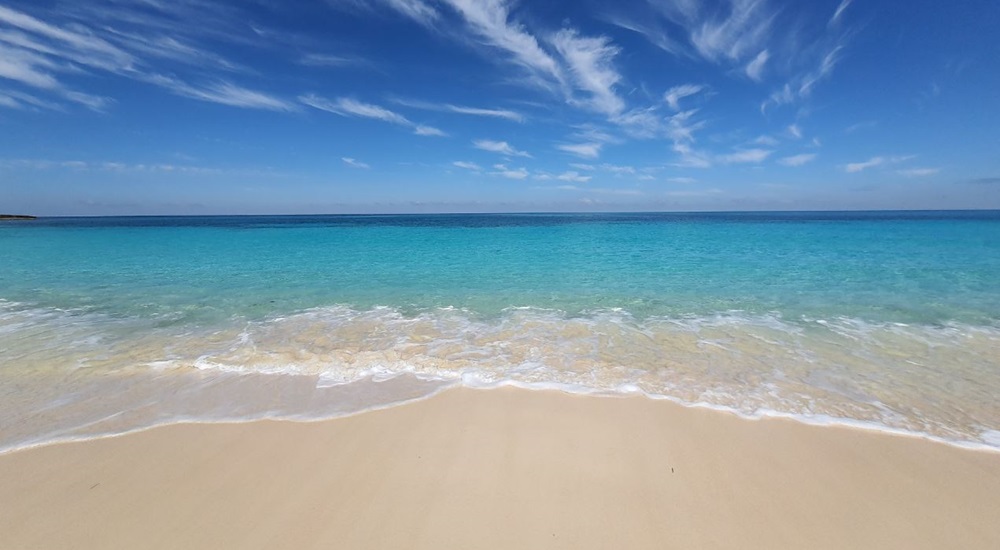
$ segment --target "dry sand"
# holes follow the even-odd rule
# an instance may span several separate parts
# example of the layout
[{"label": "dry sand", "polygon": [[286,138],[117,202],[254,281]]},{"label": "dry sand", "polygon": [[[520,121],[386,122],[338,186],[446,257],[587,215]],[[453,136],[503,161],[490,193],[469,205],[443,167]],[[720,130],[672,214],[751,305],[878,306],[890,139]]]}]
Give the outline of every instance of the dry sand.
[{"label": "dry sand", "polygon": [[120,437],[35,448],[0,456],[0,547],[21,549],[256,548],[511,548],[837,548],[1000,548],[1000,453],[965,450],[919,439],[844,428],[808,426],[785,420],[748,421],[726,414],[640,398],[599,398],[509,389],[482,391],[450,390],[428,400],[347,418],[311,423],[272,422],[220,425],[174,425]]}]

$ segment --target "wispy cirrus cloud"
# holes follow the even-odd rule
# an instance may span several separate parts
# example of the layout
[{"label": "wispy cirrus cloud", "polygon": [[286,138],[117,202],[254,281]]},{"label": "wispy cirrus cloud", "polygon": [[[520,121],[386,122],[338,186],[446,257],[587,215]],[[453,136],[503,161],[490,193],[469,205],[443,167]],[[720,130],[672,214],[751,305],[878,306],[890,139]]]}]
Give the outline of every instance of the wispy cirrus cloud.
[{"label": "wispy cirrus cloud", "polygon": [[361,56],[308,53],[301,56],[297,61],[301,65],[312,67],[329,67],[334,68],[357,67],[366,67],[371,65],[371,62]]},{"label": "wispy cirrus cloud", "polygon": [[764,49],[752,60],[745,66],[745,72],[748,77],[755,81],[762,81],[763,72],[767,62],[770,58],[769,50]]},{"label": "wispy cirrus cloud", "polygon": [[365,169],[369,169],[370,165],[368,164],[349,157],[342,157],[341,160],[349,166],[356,168]]},{"label": "wispy cirrus cloud", "polygon": [[675,111],[680,111],[680,100],[697,94],[704,90],[706,86],[693,84],[682,84],[684,85],[674,86],[664,93],[664,100],[671,109]]},{"label": "wispy cirrus cloud", "polygon": [[557,145],[557,149],[578,156],[578,157],[591,159],[599,157],[602,148],[602,144],[597,142],[592,142],[590,143],[568,144]]},{"label": "wispy cirrus cloud", "polygon": [[[19,42],[22,47],[50,55],[68,58],[85,65],[111,71],[129,68],[135,63],[135,57],[103,39],[83,29],[73,30],[50,24],[25,13],[2,6],[0,6],[0,22],[11,28],[16,29],[28,35],[8,34],[7,42]],[[44,39],[49,43],[35,42]]]},{"label": "wispy cirrus cloud", "polygon": [[492,167],[496,170],[491,174],[501,176],[509,179],[522,180],[527,178],[530,174],[526,168],[510,168],[504,164],[496,164]]},{"label": "wispy cirrus cloud", "polygon": [[677,159],[674,165],[679,167],[696,168],[710,168],[713,164],[711,156],[703,151],[697,150],[687,143],[678,141],[674,143],[671,149],[677,154]]},{"label": "wispy cirrus cloud", "polygon": [[440,15],[436,9],[426,2],[422,0],[380,0],[392,8],[424,25],[431,25],[439,19]]},{"label": "wispy cirrus cloud", "polygon": [[853,0],[842,0],[835,11],[833,15],[829,21],[829,25],[835,25],[839,24],[842,16],[849,6],[852,4]]},{"label": "wispy cirrus cloud", "polygon": [[112,174],[126,174],[165,175],[176,174],[202,176],[233,175],[253,177],[258,176],[281,176],[286,175],[269,169],[260,169],[246,168],[236,169],[163,162],[133,163],[114,161],[53,160],[47,159],[0,159],[0,168],[37,170],[41,171],[52,170],[64,170],[76,172],[100,172]]},{"label": "wispy cirrus cloud", "polygon": [[504,119],[516,122],[525,122],[525,116],[519,112],[507,109],[497,108],[487,108],[456,105],[448,103],[438,103],[408,99],[396,98],[391,100],[400,105],[412,108],[432,111],[445,112],[474,116]]},{"label": "wispy cirrus cloud", "polygon": [[[647,0],[645,10],[638,10],[628,13],[619,12],[604,17],[609,23],[639,33],[655,45],[672,54],[698,58],[715,63],[727,63],[737,66],[744,66],[761,56],[767,42],[771,37],[776,16],[779,12],[765,0],[726,0],[719,2],[704,2],[696,0],[678,0],[670,2]],[[759,63],[761,69],[769,53]]]},{"label": "wispy cirrus cloud", "polygon": [[735,152],[716,156],[716,160],[723,164],[758,163],[762,162],[768,158],[774,151],[763,149],[755,148],[751,149],[740,150]]},{"label": "wispy cirrus cloud", "polygon": [[[582,109],[603,114],[612,122],[633,131],[644,123],[641,110],[626,113],[627,105],[616,88],[623,79],[614,62],[621,49],[607,36],[585,36],[576,28],[567,27],[551,33],[542,33],[540,38],[511,16],[513,0],[439,0],[440,4],[448,5],[461,20],[467,42],[496,49],[506,54],[506,60],[526,71],[529,81],[535,86],[563,96],[570,104]],[[646,135],[651,132],[638,130]],[[405,10],[396,9],[405,14]]]},{"label": "wispy cirrus cloud", "polygon": [[802,166],[816,159],[818,154],[812,153],[805,153],[786,157],[779,159],[777,162],[783,166],[794,167]]},{"label": "wispy cirrus cloud", "polygon": [[667,119],[667,136],[675,142],[691,143],[695,141],[694,133],[704,127],[705,122],[693,120],[695,115],[700,111],[697,108],[677,113]]},{"label": "wispy cirrus cloud", "polygon": [[547,87],[564,82],[563,72],[556,60],[543,49],[534,35],[528,32],[522,24],[510,20],[510,2],[506,0],[441,0],[459,14],[474,37],[481,43],[506,53],[511,61],[527,70],[532,76],[536,84]]},{"label": "wispy cirrus cloud", "polygon": [[201,86],[196,86],[169,76],[154,74],[142,78],[146,82],[160,86],[169,90],[177,95],[202,101],[236,107],[288,112],[298,110],[297,106],[287,101],[266,93],[242,87],[227,81],[220,81]]},{"label": "wispy cirrus cloud", "polygon": [[427,136],[445,136],[445,132],[433,127],[417,124],[400,114],[380,106],[359,101],[352,98],[342,97],[331,100],[312,94],[306,94],[297,98],[301,103],[318,110],[324,111],[347,117],[355,117],[373,119],[405,127],[411,128],[416,135]]},{"label": "wispy cirrus cloud", "polygon": [[578,172],[574,171],[568,171],[556,176],[556,179],[563,181],[573,182],[580,183],[585,183],[591,180],[593,176],[582,175]]},{"label": "wispy cirrus cloud", "polygon": [[342,97],[331,100],[312,94],[307,94],[298,97],[300,102],[316,109],[344,116],[351,116],[374,119],[403,126],[415,126],[412,122],[402,115],[379,106],[361,102],[351,98]]},{"label": "wispy cirrus cloud", "polygon": [[589,94],[589,98],[582,100],[571,98],[571,100],[584,107],[612,117],[621,113],[625,107],[625,103],[617,94],[614,88],[623,78],[614,67],[614,59],[620,51],[607,37],[582,37],[577,31],[570,29],[563,29],[552,36],[551,41],[555,48],[566,62],[573,80],[577,88]]},{"label": "wispy cirrus cloud", "polygon": [[[216,76],[207,84],[197,85],[190,82],[207,80],[204,75],[193,79],[155,70],[155,64],[163,62],[179,63],[188,70],[206,70],[247,71],[243,67],[190,41],[189,33],[211,28],[203,23],[217,19],[204,16],[217,8],[204,3],[185,0],[169,3],[152,0],[137,2],[119,2],[108,0],[49,11],[49,21],[0,5],[0,76],[27,86],[45,90],[63,100],[103,112],[115,99],[90,93],[68,83],[71,77],[78,82],[79,76],[105,73],[161,87],[179,96],[235,107],[281,111],[297,110],[293,103]],[[199,25],[187,24],[197,20]]]},{"label": "wispy cirrus cloud", "polygon": [[477,172],[481,171],[482,169],[479,165],[473,162],[461,161],[455,161],[451,164],[456,167],[461,168],[472,171]]},{"label": "wispy cirrus cloud", "polygon": [[531,158],[531,156],[528,152],[519,150],[515,148],[505,141],[498,141],[486,139],[482,139],[473,141],[473,146],[478,149],[491,152],[497,153],[508,156],[514,157],[514,156]]},{"label": "wispy cirrus cloud", "polygon": [[775,13],[765,0],[729,0],[727,8],[720,17],[718,14],[704,16],[699,23],[690,30],[690,39],[695,48],[704,58],[715,61],[726,59],[734,61],[742,61],[754,52],[760,51],[762,46],[769,37]]},{"label": "wispy cirrus cloud", "polygon": [[523,122],[526,118],[519,112],[503,109],[497,109],[481,108],[462,106],[448,104],[444,106],[447,111],[461,114],[484,117],[488,117],[505,119],[517,122]]},{"label": "wispy cirrus cloud", "polygon": [[905,169],[897,170],[896,172],[901,175],[908,177],[923,177],[927,176],[934,175],[940,172],[939,168],[925,168],[917,168]]},{"label": "wispy cirrus cloud", "polygon": [[428,126],[424,125],[416,125],[414,128],[414,134],[422,136],[439,137],[446,137],[449,135],[445,132],[435,127]]},{"label": "wispy cirrus cloud", "polygon": [[844,165],[844,170],[849,173],[857,173],[872,168],[895,164],[915,158],[914,155],[887,157],[879,156],[873,157],[866,161],[851,163]]}]

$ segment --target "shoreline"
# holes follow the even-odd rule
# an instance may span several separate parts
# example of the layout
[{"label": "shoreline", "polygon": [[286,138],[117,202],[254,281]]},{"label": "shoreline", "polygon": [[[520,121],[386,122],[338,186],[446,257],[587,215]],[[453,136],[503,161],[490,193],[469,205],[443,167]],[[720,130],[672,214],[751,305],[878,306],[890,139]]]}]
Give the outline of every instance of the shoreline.
[{"label": "shoreline", "polygon": [[0,548],[36,547],[120,548],[137,547],[450,547],[728,547],[761,548],[809,546],[820,548],[903,546],[912,548],[983,547],[1000,544],[1000,526],[990,519],[1000,516],[1000,455],[927,440],[841,426],[812,426],[791,419],[767,418],[752,421],[718,411],[635,395],[612,399],[512,388],[482,390],[454,387],[411,402],[329,420],[303,422],[264,420],[237,423],[171,424],[113,437],[40,446],[0,454],[0,510],[0,531],[9,535]]},{"label": "shoreline", "polygon": [[[727,415],[744,422],[773,421],[785,421],[815,428],[829,428],[853,430],[881,436],[914,439],[966,451],[990,453],[1000,455],[1000,438],[995,445],[980,441],[946,438],[928,433],[892,427],[876,422],[824,415],[805,415],[772,410],[759,410],[752,414],[727,406],[703,402],[688,402],[675,397],[636,390],[614,391],[555,383],[525,383],[510,381],[495,383],[467,383],[460,379],[453,380],[413,377],[418,382],[443,384],[422,395],[383,402],[356,410],[343,411],[326,415],[308,416],[301,413],[264,415],[251,418],[183,418],[167,420],[110,433],[95,433],[63,436],[4,448],[0,447],[0,456],[58,445],[84,443],[106,439],[124,437],[171,426],[239,425],[258,422],[299,423],[308,424],[330,422],[399,407],[403,407],[436,397],[443,392],[456,391],[488,392],[497,391],[516,391],[560,394],[572,397],[592,399],[643,399],[655,402],[663,402],[680,408],[707,411],[714,414]],[[346,387],[359,383],[372,383],[376,385],[406,377],[405,373],[384,380],[362,379],[340,385]],[[1000,430],[991,430],[999,439]]]}]

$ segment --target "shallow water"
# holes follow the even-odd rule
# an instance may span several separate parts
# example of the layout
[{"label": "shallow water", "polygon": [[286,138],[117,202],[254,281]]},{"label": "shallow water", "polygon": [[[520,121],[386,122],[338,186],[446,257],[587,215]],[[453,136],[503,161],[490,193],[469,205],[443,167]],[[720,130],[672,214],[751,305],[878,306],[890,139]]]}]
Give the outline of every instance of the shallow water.
[{"label": "shallow water", "polygon": [[167,422],[267,418],[326,418],[422,397],[453,384],[484,386],[510,383],[594,393],[636,393],[735,410],[749,416],[781,414],[819,422],[845,422],[923,434],[950,441],[1000,447],[1000,276],[1000,212],[862,213],[388,216],[52,219],[0,226],[0,449],[53,440],[122,432]]}]

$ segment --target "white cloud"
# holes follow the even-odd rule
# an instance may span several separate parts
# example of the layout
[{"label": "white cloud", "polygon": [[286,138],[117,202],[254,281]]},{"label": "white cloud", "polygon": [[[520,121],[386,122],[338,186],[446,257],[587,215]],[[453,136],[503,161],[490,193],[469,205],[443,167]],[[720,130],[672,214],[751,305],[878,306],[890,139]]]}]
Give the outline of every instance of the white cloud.
[{"label": "white cloud", "polygon": [[0,77],[16,81],[26,85],[38,88],[51,89],[60,87],[58,80],[50,74],[49,70],[56,68],[56,65],[43,56],[17,49],[6,47],[0,43]]},{"label": "white cloud", "polygon": [[447,112],[476,116],[506,119],[517,122],[523,122],[525,119],[524,115],[518,112],[506,109],[498,108],[487,108],[464,106],[447,103],[437,103],[410,99],[398,98],[394,98],[392,101],[400,105],[412,108],[432,111]]},{"label": "white cloud", "polygon": [[496,171],[492,173],[509,179],[521,180],[525,179],[529,176],[529,172],[523,167],[515,169],[512,169],[503,164],[497,164],[493,166]]},{"label": "white cloud", "polygon": [[704,86],[692,84],[684,84],[670,88],[664,95],[664,99],[673,111],[679,111],[680,109],[679,101],[686,97],[692,96],[700,92],[704,89]]},{"label": "white cloud", "polygon": [[585,142],[614,143],[621,143],[621,139],[613,135],[603,128],[593,124],[581,124],[574,127],[576,129],[569,137],[573,139]]},{"label": "white cloud", "polygon": [[497,141],[485,139],[481,139],[473,141],[473,146],[478,149],[486,151],[493,152],[508,156],[532,157],[528,152],[518,150],[505,141]]},{"label": "white cloud", "polygon": [[346,157],[342,157],[341,160],[346,164],[356,168],[367,169],[371,167],[368,164],[357,160],[353,158]]},{"label": "white cloud", "polygon": [[594,165],[578,163],[570,163],[570,167],[580,170],[592,171],[596,169]]},{"label": "white cloud", "polygon": [[478,116],[500,118],[520,122],[524,122],[524,116],[520,113],[514,111],[503,109],[491,109],[451,105],[449,104],[444,106],[446,110],[456,113]]},{"label": "white cloud", "polygon": [[765,66],[770,57],[770,52],[766,49],[764,49],[751,61],[745,66],[745,72],[749,78],[756,81],[760,81],[762,78],[762,74]]},{"label": "white cloud", "polygon": [[906,161],[915,157],[912,154],[907,156],[887,157],[878,156],[862,162],[852,163],[847,164],[844,168],[847,173],[857,173],[867,169]]},{"label": "white cloud", "polygon": [[635,175],[637,172],[635,168],[631,166],[621,165],[617,165],[609,164],[605,163],[600,166],[601,169],[618,175]]},{"label": "white cloud", "polygon": [[850,6],[853,0],[843,0],[838,6],[830,20],[828,25],[835,25],[839,23],[839,21],[848,7]]},{"label": "white cloud", "polygon": [[570,153],[583,158],[598,158],[603,144],[594,142],[594,143],[567,144],[559,145],[558,144],[557,149]]},{"label": "white cloud", "polygon": [[590,181],[592,178],[592,176],[586,176],[582,175],[575,171],[567,171],[557,176],[558,180],[580,183],[584,183]]},{"label": "white cloud", "polygon": [[715,158],[721,163],[726,164],[749,163],[760,163],[767,159],[773,152],[772,150],[758,149],[747,149],[728,154],[719,155]]},{"label": "white cloud", "polygon": [[424,125],[416,125],[414,128],[414,134],[422,136],[433,136],[444,137],[448,135],[441,130],[437,128]]},{"label": "white cloud", "polygon": [[514,62],[528,70],[536,76],[536,83],[543,86],[548,82],[562,83],[564,78],[557,62],[541,48],[536,38],[526,31],[522,25],[509,21],[510,2],[506,0],[440,0],[456,10],[462,17],[467,25],[476,36],[486,44],[505,51],[511,55]]},{"label": "white cloud", "polygon": [[662,117],[655,106],[653,107],[633,109],[610,118],[610,120],[621,127],[627,134],[633,137],[643,139],[647,139],[656,137],[661,134],[662,128]]},{"label": "white cloud", "polygon": [[744,59],[750,51],[759,51],[761,44],[769,38],[774,14],[767,11],[767,3],[760,0],[729,0],[729,8],[723,18],[703,19],[699,24],[687,27],[691,30],[690,40],[700,55],[709,60],[716,61],[723,59],[737,60]]},{"label": "white cloud", "polygon": [[801,154],[785,157],[776,161],[783,166],[796,167],[804,165],[814,160],[818,156],[815,154],[807,153],[805,154]]},{"label": "white cloud", "polygon": [[765,135],[762,135],[753,140],[753,144],[768,146],[773,147],[778,145],[779,141],[773,137]]},{"label": "white cloud", "polygon": [[223,169],[211,167],[173,164],[167,163],[142,163],[132,164],[114,161],[97,161],[61,160],[19,159],[15,160],[0,160],[0,167],[7,167],[26,168],[36,170],[56,170],[60,169],[78,171],[105,172],[119,174],[180,174],[206,176],[212,176],[224,174],[253,177],[265,175],[274,176],[279,173],[268,170],[244,169]]},{"label": "white cloud", "polygon": [[786,128],[789,134],[796,139],[802,139],[803,135],[801,128],[796,124],[791,124]]},{"label": "white cloud", "polygon": [[693,109],[674,114],[668,119],[667,132],[668,136],[676,143],[690,143],[695,142],[694,133],[704,127],[704,122],[700,121],[691,123],[691,119],[697,114],[698,109]]},{"label": "white cloud", "polygon": [[621,51],[606,37],[582,37],[573,29],[562,29],[551,38],[552,44],[567,63],[574,82],[578,88],[590,94],[590,98],[584,101],[572,100],[587,108],[609,116],[617,115],[625,109],[625,103],[616,93],[614,89],[622,78],[613,65],[614,58]]},{"label": "white cloud", "polygon": [[423,136],[443,136],[448,135],[439,129],[428,126],[416,124],[400,114],[377,105],[365,103],[349,98],[342,97],[331,101],[313,94],[307,94],[298,97],[300,102],[313,108],[342,116],[368,118],[406,127],[412,128],[415,134]]},{"label": "white cloud", "polygon": [[302,65],[316,67],[347,67],[366,66],[370,64],[366,59],[356,56],[335,55],[327,54],[310,53],[302,56],[297,62]]},{"label": "white cloud", "polygon": [[395,124],[407,126],[413,126],[412,122],[402,115],[376,105],[360,102],[350,98],[341,98],[331,101],[313,94],[308,94],[298,97],[299,101],[313,108],[344,116],[352,116],[375,119]]},{"label": "white cloud", "polygon": [[202,87],[198,87],[174,78],[161,75],[150,75],[144,80],[169,90],[177,95],[203,101],[236,107],[280,111],[293,111],[297,108],[291,103],[271,95],[242,87],[226,81],[220,81]]},{"label": "white cloud", "polygon": [[0,94],[0,106],[6,107],[8,108],[19,109],[23,107],[20,102],[8,95]]},{"label": "white cloud", "polygon": [[687,143],[680,141],[676,141],[671,149],[680,156],[675,165],[680,167],[703,168],[708,168],[712,166],[712,161],[708,155],[703,152],[694,149]]},{"label": "white cloud", "polygon": [[472,162],[460,161],[454,161],[451,165],[461,168],[472,171],[481,171],[481,167],[477,164]]},{"label": "white cloud", "polygon": [[845,171],[849,173],[856,173],[874,167],[882,165],[886,162],[886,159],[882,157],[874,157],[866,161],[854,163],[850,163],[845,166]]},{"label": "white cloud", "polygon": [[847,134],[851,134],[857,131],[864,129],[869,129],[878,126],[878,121],[870,120],[857,123],[845,128],[844,133]]},{"label": "white cloud", "polygon": [[70,46],[71,50],[67,52],[60,52],[55,46],[48,48],[46,53],[57,54],[64,57],[71,57],[78,62],[97,68],[112,70],[131,68],[135,59],[129,54],[93,34],[68,30],[48,24],[21,12],[0,5],[0,21],[14,28]]},{"label": "white cloud", "polygon": [[401,13],[411,18],[424,25],[430,25],[436,21],[439,17],[437,10],[421,0],[381,0]]},{"label": "white cloud", "polygon": [[820,81],[828,77],[832,72],[839,60],[840,51],[842,50],[842,46],[837,46],[826,54],[822,60],[819,67],[814,71],[806,75],[802,80],[799,86],[799,97],[806,97],[810,94],[814,86]]},{"label": "white cloud", "polygon": [[682,184],[686,185],[695,183],[699,180],[691,177],[671,177],[666,180],[671,183]]},{"label": "white cloud", "polygon": [[920,177],[934,175],[941,171],[939,168],[915,168],[911,169],[896,170],[898,174],[908,177]]}]

